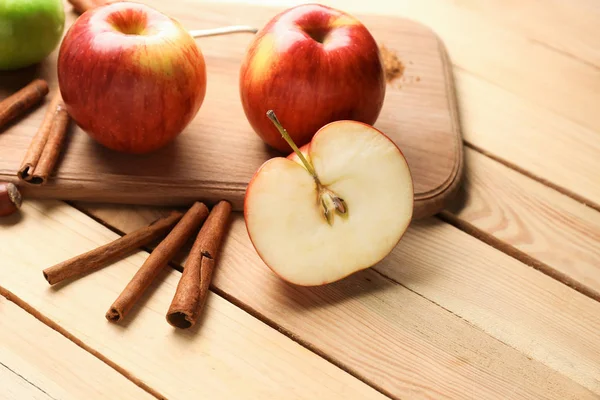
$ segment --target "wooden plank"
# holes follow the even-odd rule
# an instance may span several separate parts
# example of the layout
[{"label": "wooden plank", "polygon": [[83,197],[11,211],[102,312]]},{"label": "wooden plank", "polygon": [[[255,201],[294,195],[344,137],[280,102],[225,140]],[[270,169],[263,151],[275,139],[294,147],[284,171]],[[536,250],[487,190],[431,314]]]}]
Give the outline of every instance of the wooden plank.
[{"label": "wooden plank", "polygon": [[[264,161],[278,154],[268,148],[252,130],[244,114],[239,97],[239,67],[252,36],[245,34],[202,39],[198,41],[206,60],[208,81],[206,98],[196,118],[172,144],[151,154],[139,156],[117,153],[98,145],[80,129],[75,126],[54,176],[46,186],[23,186],[23,194],[31,198],[57,198],[65,200],[91,200],[135,204],[186,205],[198,199],[213,202],[223,199],[229,200],[237,210],[241,210],[246,186],[257,169]],[[462,164],[462,146],[455,95],[449,62],[439,39],[428,28],[409,20],[384,15],[360,17],[380,43],[412,63],[413,74],[420,79],[409,84],[393,82],[387,86],[384,105],[375,126],[400,145],[410,167],[415,187],[415,217],[430,216],[440,211],[455,192]],[[222,4],[180,0],[173,2],[144,0],[148,3],[179,19],[188,28],[223,26],[238,21],[257,27],[262,26],[280,10],[246,5],[224,8]],[[4,149],[4,156],[0,160],[0,180],[17,182],[16,172],[20,166],[29,142],[37,130],[45,111],[41,108],[0,135],[0,148]],[[9,94],[1,87],[28,80],[30,74],[26,71],[0,76],[0,96]],[[55,54],[45,62],[38,73],[56,87]],[[277,112],[285,126],[285,110]]]},{"label": "wooden plank", "polygon": [[15,400],[19,399],[38,400],[54,400],[41,390],[2,364],[0,362],[0,389],[0,400]]},{"label": "wooden plank", "polygon": [[473,150],[467,148],[466,159],[465,182],[457,203],[444,216],[454,224],[484,240],[495,239],[500,249],[519,258],[525,256],[528,263],[600,302],[600,212],[588,207]]},{"label": "wooden plank", "polygon": [[477,326],[500,340],[573,379],[596,393],[600,395],[600,384],[598,372],[600,367],[600,303],[585,296],[506,255],[487,246],[477,239],[446,224],[433,220],[428,220],[421,223],[413,223],[412,235],[406,235],[401,244],[391,256],[377,266],[377,270]]},{"label": "wooden plank", "polygon": [[600,207],[600,188],[597,177],[597,172],[600,167],[598,156],[600,152],[600,144],[597,131],[587,128],[553,112],[538,106],[497,86],[463,71],[455,71],[461,106],[461,120],[465,140],[469,143],[489,154],[503,160],[512,166],[516,166],[572,195],[594,204],[596,208]]},{"label": "wooden plank", "polygon": [[520,0],[507,2],[502,0],[483,1],[473,0],[463,0],[457,6],[475,11],[485,17],[501,24],[512,31],[521,33],[531,40],[536,41],[600,68],[600,48],[597,43],[600,35],[600,7],[598,2],[594,0],[565,1],[561,0]]},{"label": "wooden plank", "polygon": [[[600,392],[593,378],[600,365],[598,333],[593,331],[596,320],[568,321],[567,303],[591,313],[600,311],[600,304],[525,266],[473,238],[465,247],[460,241],[467,235],[444,223],[438,222],[431,227],[421,224],[411,228],[393,254],[374,268],[332,285],[315,288],[302,288],[286,284],[269,271],[256,254],[248,239],[242,216],[237,214],[224,248],[214,285],[217,289],[286,330],[296,337],[360,374],[364,378],[400,397],[412,397],[417,387],[422,387],[418,393],[423,397],[450,392],[450,397],[512,397],[512,390],[536,390],[535,396],[577,397],[571,389],[564,389],[561,394],[548,392],[548,382],[558,382],[556,375],[546,375],[556,367],[545,369],[552,362],[539,356],[539,352],[557,353],[573,366],[558,365],[558,371]],[[447,312],[445,303],[434,303],[412,291],[412,281],[402,281],[400,286],[375,271],[441,269],[459,264],[476,272],[486,257],[492,257],[501,264],[509,262],[514,268],[508,272],[499,268],[499,279],[515,286],[512,290],[517,293],[522,289],[521,274],[527,276],[532,270],[548,291],[548,296],[528,299],[535,306],[560,293],[561,299],[554,299],[545,308],[545,314],[528,313],[533,322],[524,325],[531,327],[522,340],[530,339],[529,343],[520,342],[510,335],[502,338],[508,346],[494,338],[485,336],[466,319],[456,318],[460,311],[454,308]],[[94,208],[95,215],[125,232],[145,224],[161,211],[147,208],[140,214],[124,213],[122,205]],[[512,330],[510,321],[492,314],[488,321],[477,321],[479,327],[498,337],[497,332],[489,329],[490,325]],[[436,274],[419,278],[425,285],[428,280],[436,281],[451,293],[456,282],[449,280],[438,281]],[[496,378],[518,386],[511,388],[500,386],[491,390],[487,385]],[[461,253],[447,252],[445,247],[454,245],[458,237]],[[408,248],[416,254],[407,257]],[[518,343],[517,352],[510,347]],[[582,348],[584,344],[592,346],[586,350]],[[529,395],[525,391],[516,397]],[[507,308],[506,314],[515,310]]]},{"label": "wooden plank", "polygon": [[[600,383],[597,379],[600,368],[600,304],[565,286],[446,224],[432,220],[414,224],[395,251],[373,269],[382,273],[464,319],[527,355],[551,367],[599,394]],[[223,278],[225,270],[218,276],[229,284],[218,286],[256,309],[256,301],[252,299],[252,288],[242,282],[252,280],[250,276],[237,280],[242,268],[248,269],[250,261],[256,257],[249,251],[244,251],[245,231],[240,219],[235,238],[237,242],[233,254],[224,256],[223,264],[232,257],[226,265],[230,272]]]},{"label": "wooden plank", "polygon": [[122,399],[154,399],[155,397],[146,392],[103,362],[84,350],[25,311],[3,297],[0,297],[0,389],[0,398],[15,399],[99,399],[103,398]]},{"label": "wooden plank", "polygon": [[89,347],[149,385],[167,398],[262,398],[311,399],[315,398],[342,399],[381,399],[385,396],[216,295],[210,295],[202,319],[193,329],[185,331],[174,330],[164,319],[180,276],[179,272],[168,267],[121,326],[111,323],[104,318],[105,312],[131,277],[147,257],[147,253],[135,254],[110,267],[76,282],[50,288],[40,273],[45,265],[54,263],[115,238],[115,234],[64,203],[26,203],[21,220],[16,216],[3,220],[10,228],[0,229],[0,243],[4,262],[0,270],[0,286],[10,291]]}]

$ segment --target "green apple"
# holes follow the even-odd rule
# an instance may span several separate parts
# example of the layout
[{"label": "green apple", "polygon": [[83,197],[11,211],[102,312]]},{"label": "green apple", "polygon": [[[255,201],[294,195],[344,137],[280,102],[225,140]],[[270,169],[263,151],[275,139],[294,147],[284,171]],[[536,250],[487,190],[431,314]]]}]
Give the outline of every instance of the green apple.
[{"label": "green apple", "polygon": [[21,68],[40,62],[53,51],[60,41],[64,28],[65,17],[62,0],[0,0],[0,70],[9,70]]}]

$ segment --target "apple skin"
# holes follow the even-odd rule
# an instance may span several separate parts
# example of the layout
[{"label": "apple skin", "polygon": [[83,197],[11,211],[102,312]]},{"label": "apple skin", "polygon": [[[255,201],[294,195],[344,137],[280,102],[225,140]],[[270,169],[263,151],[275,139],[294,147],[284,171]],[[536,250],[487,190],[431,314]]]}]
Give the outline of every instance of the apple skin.
[{"label": "apple skin", "polygon": [[[310,155],[309,157],[310,147],[310,143],[308,143],[299,148],[299,150],[308,161],[310,161]],[[302,165],[301,161],[295,152],[290,153],[286,158],[296,162]]]},{"label": "apple skin", "polygon": [[[274,17],[256,36],[249,47],[241,67],[239,87],[242,104],[247,118],[253,129],[268,145],[282,152],[288,152],[292,150],[268,119],[264,117],[267,110],[272,109],[282,121],[286,121],[286,128],[293,140],[299,147],[309,142],[319,128],[331,122],[339,120],[353,120],[373,125],[378,118],[385,96],[385,75],[378,45],[366,27],[356,19],[340,11],[322,5],[310,4],[291,8]],[[310,36],[325,37],[323,44]]]},{"label": "apple skin", "polygon": [[157,150],[172,141],[193,119],[203,102],[206,90],[206,70],[203,55],[192,37],[178,22],[145,5],[126,2],[119,2],[91,10],[79,17],[66,34],[60,49],[58,60],[58,77],[60,90],[68,112],[78,125],[97,141],[110,149],[128,153],[146,153]]},{"label": "apple skin", "polygon": [[63,34],[65,18],[62,0],[0,0],[0,70],[12,70],[26,67],[40,62],[56,48]]}]

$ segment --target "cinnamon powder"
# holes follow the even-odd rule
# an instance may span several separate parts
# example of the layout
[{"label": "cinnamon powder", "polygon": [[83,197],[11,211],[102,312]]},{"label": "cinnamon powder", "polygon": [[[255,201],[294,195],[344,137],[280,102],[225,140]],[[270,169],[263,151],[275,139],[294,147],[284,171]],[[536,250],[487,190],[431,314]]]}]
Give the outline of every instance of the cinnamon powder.
[{"label": "cinnamon powder", "polygon": [[389,83],[399,78],[403,75],[405,68],[404,64],[403,64],[395,53],[384,45],[380,45],[380,50],[384,66],[386,81]]}]

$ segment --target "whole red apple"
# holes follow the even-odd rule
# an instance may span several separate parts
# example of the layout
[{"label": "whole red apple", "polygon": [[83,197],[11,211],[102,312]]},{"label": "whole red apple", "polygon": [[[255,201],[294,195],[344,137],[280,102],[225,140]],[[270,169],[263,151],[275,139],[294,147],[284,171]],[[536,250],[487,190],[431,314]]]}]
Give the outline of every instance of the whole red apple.
[{"label": "whole red apple", "polygon": [[196,115],[203,101],[206,90],[206,73],[203,55],[190,34],[175,20],[145,5],[126,2],[119,2],[85,12],[70,28],[61,45],[58,61],[58,77],[61,93],[69,113],[79,126],[98,142],[111,149],[131,153],[146,153],[162,147],[174,139]]},{"label": "whole red apple", "polygon": [[286,128],[298,147],[308,143],[320,127],[337,120],[352,120],[373,124],[379,115],[385,95],[385,77],[378,45],[366,27],[357,19],[345,13],[325,6],[312,4],[294,7],[274,17],[255,37],[248,50],[240,72],[240,94],[245,113],[253,129],[269,145],[281,151],[290,151],[290,147],[282,138],[277,130],[265,116],[266,110],[273,109],[282,120],[286,121]]}]

